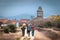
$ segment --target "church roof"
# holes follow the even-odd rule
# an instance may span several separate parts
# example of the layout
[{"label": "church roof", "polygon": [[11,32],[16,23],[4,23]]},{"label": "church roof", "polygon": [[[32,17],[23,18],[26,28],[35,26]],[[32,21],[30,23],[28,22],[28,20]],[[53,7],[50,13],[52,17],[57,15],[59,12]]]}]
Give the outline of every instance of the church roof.
[{"label": "church roof", "polygon": [[37,11],[42,11],[42,7],[40,6],[39,6]]},{"label": "church roof", "polygon": [[38,9],[42,9],[42,7],[40,5]]}]

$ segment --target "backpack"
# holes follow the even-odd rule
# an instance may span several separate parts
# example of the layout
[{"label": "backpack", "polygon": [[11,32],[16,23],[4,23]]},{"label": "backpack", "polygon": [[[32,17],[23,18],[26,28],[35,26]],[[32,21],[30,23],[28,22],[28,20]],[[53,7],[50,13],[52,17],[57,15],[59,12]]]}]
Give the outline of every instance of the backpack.
[{"label": "backpack", "polygon": [[35,28],[36,27],[32,26],[32,30],[35,30]]},{"label": "backpack", "polygon": [[23,30],[25,30],[25,27],[20,28]]},{"label": "backpack", "polygon": [[29,26],[28,25],[27,30],[31,31],[29,30],[32,30],[32,28],[33,27]]}]

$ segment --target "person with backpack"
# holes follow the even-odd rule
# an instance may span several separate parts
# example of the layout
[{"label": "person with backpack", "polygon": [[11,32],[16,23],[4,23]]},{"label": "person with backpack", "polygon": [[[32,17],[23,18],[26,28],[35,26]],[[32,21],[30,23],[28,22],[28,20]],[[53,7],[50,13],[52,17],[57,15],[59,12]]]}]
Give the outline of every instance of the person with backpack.
[{"label": "person with backpack", "polygon": [[32,26],[31,36],[31,40],[34,40],[34,36],[35,26],[34,25],[30,25]]},{"label": "person with backpack", "polygon": [[30,35],[30,33],[32,29],[32,27],[29,23],[27,27],[27,33],[29,37]]},{"label": "person with backpack", "polygon": [[32,29],[32,36],[34,36],[34,34],[35,26],[33,24]]},{"label": "person with backpack", "polygon": [[26,35],[25,34],[25,28],[26,30],[25,25],[24,23],[21,29],[22,31],[22,36]]},{"label": "person with backpack", "polygon": [[34,36],[34,32],[35,28],[36,27],[32,26],[32,36]]}]

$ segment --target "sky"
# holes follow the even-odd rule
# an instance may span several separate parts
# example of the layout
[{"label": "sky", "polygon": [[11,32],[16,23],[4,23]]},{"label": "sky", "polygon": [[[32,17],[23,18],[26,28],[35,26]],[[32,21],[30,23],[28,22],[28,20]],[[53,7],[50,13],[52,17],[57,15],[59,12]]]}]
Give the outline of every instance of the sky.
[{"label": "sky", "polygon": [[37,15],[37,10],[39,6],[41,6],[43,11],[43,15],[45,15],[42,17],[46,18],[52,15],[60,15],[60,0],[0,0],[0,18],[4,18],[13,19],[27,19],[25,18],[30,19],[31,19],[31,16],[36,17]]}]

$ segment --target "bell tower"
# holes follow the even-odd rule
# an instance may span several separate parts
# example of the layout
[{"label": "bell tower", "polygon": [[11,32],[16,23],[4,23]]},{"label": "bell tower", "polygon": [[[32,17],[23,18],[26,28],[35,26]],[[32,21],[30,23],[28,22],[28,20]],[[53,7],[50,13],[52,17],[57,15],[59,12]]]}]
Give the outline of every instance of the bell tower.
[{"label": "bell tower", "polygon": [[37,13],[37,17],[43,18],[43,13],[41,5],[40,7],[38,7]]}]

